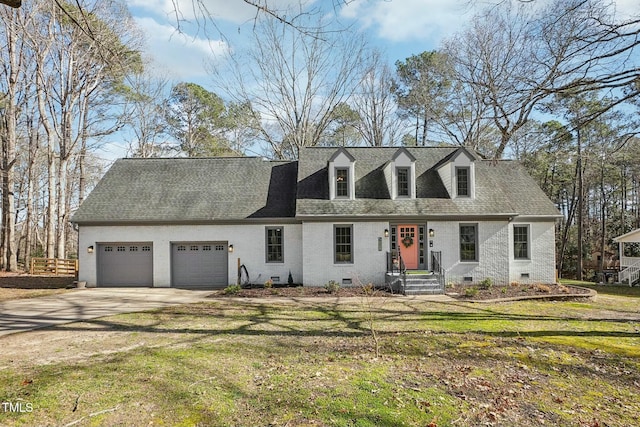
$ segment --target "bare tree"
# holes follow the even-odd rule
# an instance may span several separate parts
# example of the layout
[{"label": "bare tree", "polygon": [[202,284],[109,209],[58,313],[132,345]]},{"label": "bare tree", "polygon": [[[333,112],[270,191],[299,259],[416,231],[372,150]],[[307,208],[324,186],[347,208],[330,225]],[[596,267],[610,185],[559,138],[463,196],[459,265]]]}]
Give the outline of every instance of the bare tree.
[{"label": "bare tree", "polygon": [[397,141],[401,124],[397,115],[397,106],[393,96],[393,74],[389,66],[378,51],[371,54],[369,67],[361,81],[358,92],[353,97],[353,105],[359,116],[360,120],[357,126],[359,132],[367,145],[374,146],[394,145]]},{"label": "bare tree", "polygon": [[28,69],[30,65],[29,59],[29,50],[24,39],[19,36],[29,21],[29,15],[23,11],[4,9],[0,9],[0,21],[2,25],[0,32],[0,40],[5,48],[1,54],[0,77],[0,138],[2,142],[2,153],[0,165],[2,185],[2,256],[0,264],[9,271],[15,271],[17,267],[15,168],[17,160],[16,148],[19,136],[18,125],[19,112],[26,101],[26,92],[31,84],[27,82]]},{"label": "bare tree", "polygon": [[314,34],[302,33],[281,25],[275,19],[267,19],[257,24],[250,47],[246,53],[234,52],[229,59],[230,70],[212,66],[213,79],[223,93],[235,102],[251,104],[255,119],[254,123],[259,125],[257,131],[272,155],[278,158],[297,157],[300,148],[317,145],[334,118],[333,109],[350,98],[355,92],[362,77],[362,67],[365,50],[365,43],[362,38],[339,31],[332,33],[325,31],[319,22]]},{"label": "bare tree", "polygon": [[611,5],[603,0],[557,0],[546,7],[534,8],[532,4],[506,2],[491,7],[475,18],[468,29],[444,44],[446,51],[454,60],[455,78],[472,89],[475,97],[489,108],[491,120],[500,133],[500,140],[492,156],[500,158],[514,134],[528,121],[532,112],[551,95],[561,93],[581,93],[601,90],[618,91],[610,94],[610,103],[583,120],[591,120],[609,109],[638,96],[640,87],[636,84],[640,71],[632,60],[640,41],[640,19],[618,23],[613,19]]},{"label": "bare tree", "polygon": [[126,125],[133,133],[135,139],[129,142],[128,154],[134,157],[149,157],[160,156],[169,151],[166,141],[167,132],[163,102],[169,82],[165,77],[154,76],[145,71],[131,74],[127,80],[127,85],[120,90],[124,99],[124,112]]},{"label": "bare tree", "polygon": [[[47,232],[47,257],[64,257],[66,252],[66,237],[70,230],[68,222],[71,206],[73,182],[69,181],[69,172],[78,153],[81,171],[88,139],[113,132],[118,126],[99,127],[103,117],[99,104],[105,100],[105,94],[120,82],[124,73],[139,64],[139,57],[134,48],[137,34],[130,32],[129,15],[120,2],[98,3],[85,20],[91,24],[92,37],[88,36],[68,18],[84,16],[87,12],[89,5],[79,8],[68,5],[61,7],[47,4],[39,16],[40,22],[24,34],[29,38],[36,60],[36,89],[40,118],[47,135],[48,177]],[[101,50],[100,46],[109,46],[108,50]],[[82,179],[79,186],[83,189]]]}]

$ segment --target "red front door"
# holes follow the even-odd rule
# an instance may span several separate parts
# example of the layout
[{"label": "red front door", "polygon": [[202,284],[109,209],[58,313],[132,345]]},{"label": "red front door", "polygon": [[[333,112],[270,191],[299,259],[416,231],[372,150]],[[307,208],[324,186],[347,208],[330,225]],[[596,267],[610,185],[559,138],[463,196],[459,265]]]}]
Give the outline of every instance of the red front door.
[{"label": "red front door", "polygon": [[406,268],[407,269],[418,269],[418,258],[417,225],[397,225],[398,235],[398,247]]}]

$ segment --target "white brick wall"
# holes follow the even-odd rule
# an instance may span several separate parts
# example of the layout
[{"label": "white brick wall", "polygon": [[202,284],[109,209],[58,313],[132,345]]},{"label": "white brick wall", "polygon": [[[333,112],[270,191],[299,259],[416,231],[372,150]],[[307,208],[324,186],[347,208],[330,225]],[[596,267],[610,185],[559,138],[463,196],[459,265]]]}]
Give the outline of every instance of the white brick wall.
[{"label": "white brick wall", "polygon": [[[520,222],[515,220],[509,228],[509,240],[511,243],[509,248],[510,266],[510,282],[516,281],[523,283],[555,283],[555,222]],[[514,260],[513,235],[513,225],[529,225],[530,260]],[[522,277],[522,274],[529,274],[529,278]]]},{"label": "white brick wall", "polygon": [[[462,283],[465,277],[472,277],[474,283],[490,277],[495,283],[506,283],[509,277],[508,270],[509,266],[508,257],[508,221],[431,221],[426,225],[435,231],[434,246],[429,250],[442,251],[443,265],[446,269],[446,280],[449,282]],[[478,224],[479,262],[460,262],[459,228],[460,224]]]},{"label": "white brick wall", "polygon": [[[301,224],[174,226],[80,226],[80,266],[79,279],[94,287],[96,283],[96,253],[88,254],[86,247],[109,242],[153,242],[154,287],[169,287],[171,280],[171,242],[192,241],[223,241],[234,245],[234,252],[228,255],[228,283],[235,283],[237,275],[237,258],[246,265],[253,282],[262,283],[272,276],[278,276],[285,284],[290,270],[295,282],[310,286],[322,286],[330,280],[352,279],[353,283],[371,283],[383,285],[386,266],[386,254],[389,249],[389,237],[384,237],[384,229],[390,229],[389,222],[305,222]],[[506,284],[513,281],[552,283],[555,279],[555,230],[553,221],[529,222],[516,220],[511,223],[507,221],[466,221],[462,223],[477,223],[479,236],[479,262],[460,262],[459,245],[459,221],[427,221],[427,228],[436,231],[433,238],[425,237],[428,251],[442,251],[447,281],[462,283],[464,277],[469,276],[477,283],[489,276],[496,284]],[[334,224],[349,224],[353,226],[354,263],[350,264],[335,264],[334,259]],[[284,231],[284,263],[265,263],[265,226],[282,226]],[[531,260],[513,260],[513,224],[530,224]],[[382,239],[382,250],[378,250],[378,238]],[[520,277],[524,272],[529,274],[529,280]],[[433,240],[433,247],[428,247],[428,240]]]},{"label": "white brick wall", "polygon": [[[389,237],[384,237],[384,230],[389,228],[388,222],[304,222],[302,226],[304,273],[304,286],[322,286],[332,279],[342,284],[342,279],[351,279],[354,285],[358,284],[358,281],[364,284],[371,283],[383,286],[386,269],[386,253],[389,249]],[[352,264],[335,264],[334,259],[334,226],[338,224],[353,225],[353,244],[354,258]],[[382,238],[382,250],[378,251],[378,238]]]},{"label": "white brick wall", "polygon": [[[486,278],[491,278],[495,284],[507,284],[513,281],[524,282],[551,283],[555,282],[555,230],[553,221],[537,222],[522,222],[517,220],[512,223],[505,221],[429,221],[427,227],[435,230],[434,245],[430,250],[442,251],[443,263],[446,269],[446,278],[447,282],[463,283],[464,277],[472,277],[475,284]],[[471,224],[478,224],[479,256],[479,262],[460,262],[459,233],[459,227],[460,223]],[[530,225],[531,260],[515,260],[513,248],[513,224],[526,224]],[[529,279],[521,278],[522,273],[529,273]]]},{"label": "white brick wall", "polygon": [[[286,283],[290,270],[295,283],[302,283],[302,244],[301,240],[302,228],[300,224],[245,225],[153,226],[80,226],[79,241],[79,280],[86,281],[88,286],[96,286],[96,253],[89,254],[86,249],[89,245],[96,248],[99,242],[153,242],[153,265],[154,287],[169,287],[171,283],[171,273],[170,266],[172,242],[193,241],[223,241],[234,246],[234,253],[229,253],[228,264],[228,283],[235,283],[237,278],[237,258],[246,265],[252,281],[261,284],[272,276],[280,276],[281,282]],[[284,263],[265,263],[265,226],[283,226],[284,240]]]}]

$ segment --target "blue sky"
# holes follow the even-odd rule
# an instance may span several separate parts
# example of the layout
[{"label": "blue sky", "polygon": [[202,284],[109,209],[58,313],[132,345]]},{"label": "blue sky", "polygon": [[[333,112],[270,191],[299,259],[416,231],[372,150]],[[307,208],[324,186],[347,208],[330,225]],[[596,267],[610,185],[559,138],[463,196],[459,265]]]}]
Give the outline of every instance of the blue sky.
[{"label": "blue sky", "polygon": [[[148,51],[153,57],[159,68],[169,72],[170,78],[182,81],[194,81],[206,86],[207,73],[203,64],[210,57],[212,52],[219,52],[229,47],[237,49],[252,31],[256,10],[241,0],[202,0],[207,9],[214,15],[217,29],[207,22],[205,29],[195,24],[192,0],[175,0],[184,18],[192,22],[183,23],[183,33],[176,32],[176,17],[174,13],[174,0],[134,0],[129,2],[130,8],[139,26],[146,35]],[[383,51],[391,63],[405,59],[410,55],[437,48],[441,38],[452,35],[467,20],[472,16],[473,10],[466,0],[354,0],[336,11],[341,23],[354,25],[355,30],[366,32],[369,42]],[[289,4],[298,4],[298,0],[270,0],[269,5],[278,8],[285,7]],[[332,7],[332,0],[307,1],[310,7]]]},{"label": "blue sky", "polygon": [[[132,0],[127,3],[139,27],[145,34],[147,51],[159,72],[173,82],[194,82],[210,89],[211,78],[207,73],[205,63],[211,60],[212,54],[225,52],[228,48],[239,49],[252,33],[256,9],[239,0]],[[386,56],[390,64],[427,50],[437,49],[443,39],[454,36],[479,8],[505,0],[338,0],[268,0],[269,7],[280,9],[302,2],[313,8],[323,7],[336,16],[344,24],[351,24],[354,29],[365,33],[370,44],[380,49]],[[621,17],[640,14],[639,0],[615,0],[616,8]],[[101,157],[108,158],[122,157],[126,154],[120,142],[106,142]],[[202,4],[214,17],[215,26],[209,22],[197,21],[194,5]],[[176,30],[177,23],[175,5],[179,8],[181,32]],[[541,4],[551,0],[534,0]],[[337,10],[333,9],[334,4],[339,4]]]},{"label": "blue sky", "polygon": [[[207,75],[204,63],[212,52],[221,52],[229,46],[237,49],[252,31],[256,10],[241,0],[131,0],[128,4],[136,21],[146,36],[148,52],[153,57],[158,68],[167,72],[170,78],[179,81],[192,81],[206,86]],[[322,7],[337,15],[340,21],[366,33],[371,44],[381,49],[387,56],[390,63],[424,51],[436,49],[444,38],[452,36],[471,18],[477,9],[502,0],[319,0],[268,0],[269,6],[279,10],[302,2],[313,8]],[[639,0],[615,0],[616,7],[621,16],[640,13]],[[215,17],[216,28],[210,23],[196,22],[194,6],[200,3]],[[178,5],[180,15],[186,21],[181,24],[183,32],[177,32],[175,5]],[[542,3],[550,0],[535,0]],[[334,4],[339,5],[334,12]]]}]

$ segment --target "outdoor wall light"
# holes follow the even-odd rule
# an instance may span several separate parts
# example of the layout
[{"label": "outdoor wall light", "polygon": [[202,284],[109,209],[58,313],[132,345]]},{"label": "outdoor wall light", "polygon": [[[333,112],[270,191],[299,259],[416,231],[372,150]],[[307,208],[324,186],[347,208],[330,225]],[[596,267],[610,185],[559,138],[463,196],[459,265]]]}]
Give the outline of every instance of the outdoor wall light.
[{"label": "outdoor wall light", "polygon": [[386,229],[384,231],[384,237],[388,237],[389,235],[389,231],[390,230]]},{"label": "outdoor wall light", "polygon": [[87,247],[87,252],[89,253],[93,253],[94,251],[94,246],[92,245]]},{"label": "outdoor wall light", "polygon": [[234,247],[233,245],[229,245],[228,247],[228,251],[229,253],[233,253],[234,251]]},{"label": "outdoor wall light", "polygon": [[433,229],[429,229],[428,231],[428,235],[431,239],[432,238],[435,236],[435,231]]}]

